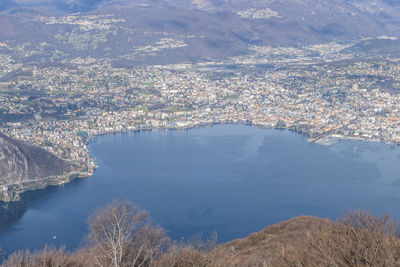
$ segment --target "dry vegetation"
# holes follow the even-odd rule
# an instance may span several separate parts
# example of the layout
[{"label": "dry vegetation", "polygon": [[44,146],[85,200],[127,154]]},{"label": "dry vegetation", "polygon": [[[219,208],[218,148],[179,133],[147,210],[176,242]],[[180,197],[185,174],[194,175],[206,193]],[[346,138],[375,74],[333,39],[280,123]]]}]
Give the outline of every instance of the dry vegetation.
[{"label": "dry vegetation", "polygon": [[239,266],[400,266],[400,240],[395,230],[397,224],[387,216],[376,218],[365,212],[352,212],[337,222],[311,217],[298,217],[280,224],[268,227],[262,231],[251,235],[247,239],[233,241],[218,248],[225,252],[219,253],[225,256],[224,262],[228,262],[230,266],[234,265]]},{"label": "dry vegetation", "polygon": [[27,251],[14,253],[1,265],[7,267],[22,266],[66,266],[113,266],[117,267],[128,266],[154,266],[158,267],[169,266],[181,267],[190,266],[323,266],[400,266],[400,238],[396,231],[397,223],[389,217],[374,217],[366,212],[352,212],[335,222],[314,217],[298,217],[267,228],[244,239],[238,239],[222,245],[216,246],[216,235],[206,242],[199,237],[180,243],[169,240],[163,229],[152,224],[146,212],[139,209],[128,202],[114,201],[105,208],[98,211],[89,218],[89,233],[87,237],[87,246],[73,253],[68,252],[64,249],[45,248],[41,251],[33,253]]}]

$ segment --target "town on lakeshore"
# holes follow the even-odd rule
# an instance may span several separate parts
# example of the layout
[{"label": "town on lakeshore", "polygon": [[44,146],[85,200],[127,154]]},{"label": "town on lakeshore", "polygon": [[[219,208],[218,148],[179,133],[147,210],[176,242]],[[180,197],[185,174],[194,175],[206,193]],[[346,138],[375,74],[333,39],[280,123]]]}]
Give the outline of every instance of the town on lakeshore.
[{"label": "town on lakeshore", "polygon": [[[248,46],[250,54],[230,57],[222,60],[205,60],[189,63],[118,65],[110,57],[78,56],[62,57],[63,52],[59,50],[49,52],[52,56],[37,62],[25,62],[21,59],[34,57],[47,49],[49,44],[45,42],[35,45],[28,42],[18,45],[5,41],[0,44],[0,130],[8,136],[41,147],[78,166],[80,171],[90,175],[96,167],[88,152],[87,145],[91,137],[107,133],[156,129],[181,129],[217,123],[240,123],[256,125],[260,127],[289,129],[308,135],[309,141],[325,144],[344,139],[358,139],[398,144],[400,140],[400,112],[398,104],[400,100],[400,56],[391,54],[362,57],[353,49],[358,43],[332,42],[294,47]],[[78,30],[71,31],[68,36],[56,35],[56,39],[69,43],[76,49],[88,46],[98,46],[109,32],[119,28],[117,24],[125,21],[105,15],[84,15],[75,14],[63,17],[50,17],[36,16],[33,20],[50,25],[65,24],[78,26]],[[187,47],[185,40],[191,36],[161,37],[150,45],[136,46],[132,53],[122,56],[128,60]],[[360,40],[365,42],[382,41],[398,41],[395,37],[383,36],[375,40]]]},{"label": "town on lakeshore", "polygon": [[400,177],[400,0],[19,0],[0,0],[0,266],[168,266],[280,266],[400,266]]}]

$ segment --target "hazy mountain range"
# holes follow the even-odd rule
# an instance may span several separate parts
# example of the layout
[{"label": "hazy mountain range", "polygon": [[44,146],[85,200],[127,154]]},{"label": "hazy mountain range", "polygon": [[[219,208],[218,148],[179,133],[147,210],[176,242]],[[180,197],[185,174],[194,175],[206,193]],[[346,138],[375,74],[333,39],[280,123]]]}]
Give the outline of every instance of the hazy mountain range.
[{"label": "hazy mountain range", "polygon": [[[25,58],[24,62],[36,61],[47,52],[61,50],[64,58],[69,56],[120,57],[127,59],[126,55],[134,53],[136,48],[153,44],[162,38],[180,39],[184,44],[178,49],[163,50],[150,58],[144,56],[141,60],[136,56],[136,61],[161,64],[173,61],[190,61],[202,59],[219,59],[248,53],[249,45],[295,46],[336,41],[351,41],[382,36],[398,37],[400,33],[400,1],[390,0],[373,1],[369,0],[272,0],[268,1],[252,0],[87,0],[2,0],[0,6],[0,41],[11,41],[11,43],[28,43],[33,46],[46,42],[47,47],[40,53],[36,53],[36,57]],[[92,42],[97,36],[101,39],[95,44],[74,45],[62,38],[72,32],[79,32],[79,26],[66,23],[48,24],[31,19],[38,16],[65,16],[74,12],[80,12],[80,16],[91,14],[106,14],[121,20],[113,31],[102,31],[96,28],[85,32],[85,36],[89,33]],[[75,39],[82,39],[82,35],[77,34]]]},{"label": "hazy mountain range", "polygon": [[105,2],[102,0],[2,0],[0,4],[0,10],[5,10],[14,8],[25,7],[45,8],[49,10],[55,10],[68,13],[70,12],[87,11],[91,10],[97,7],[100,3]]}]

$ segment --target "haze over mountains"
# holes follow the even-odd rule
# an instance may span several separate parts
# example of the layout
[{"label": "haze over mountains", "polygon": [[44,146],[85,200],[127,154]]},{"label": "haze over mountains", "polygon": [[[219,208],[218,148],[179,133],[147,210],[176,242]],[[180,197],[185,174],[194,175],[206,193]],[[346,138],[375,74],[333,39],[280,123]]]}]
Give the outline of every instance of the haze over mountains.
[{"label": "haze over mountains", "polygon": [[[324,1],[320,0],[274,0],[270,1],[248,0],[166,0],[136,1],[118,0],[110,1],[92,0],[88,1],[78,0],[57,1],[53,0],[8,0],[0,4],[1,15],[0,20],[0,41],[8,40],[16,44],[27,43],[31,46],[40,45],[45,46],[42,52],[30,57],[24,57],[23,62],[39,61],[50,52],[61,51],[55,61],[68,57],[85,56],[120,58],[127,61],[126,55],[136,54],[134,62],[155,64],[174,63],[184,61],[188,62],[207,59],[220,59],[249,53],[249,45],[296,46],[336,41],[350,42],[366,38],[375,38],[383,36],[399,37],[400,33],[400,1],[379,0],[381,1],[341,0]],[[40,16],[64,16],[74,12],[84,12],[79,15],[92,14],[101,14],[117,20],[106,30],[97,28],[85,29],[82,35],[82,26],[65,21],[56,23],[34,19]],[[179,39],[178,49],[162,49],[151,55],[138,55],[137,50],[157,42],[167,38]],[[70,38],[88,40],[82,45],[74,45]]]},{"label": "haze over mountains", "polygon": [[49,10],[57,10],[63,12],[68,12],[87,11],[92,9],[96,7],[100,3],[104,0],[63,0],[59,1],[55,0],[3,0],[0,4],[0,10],[6,10],[12,8],[26,7],[45,8]]}]

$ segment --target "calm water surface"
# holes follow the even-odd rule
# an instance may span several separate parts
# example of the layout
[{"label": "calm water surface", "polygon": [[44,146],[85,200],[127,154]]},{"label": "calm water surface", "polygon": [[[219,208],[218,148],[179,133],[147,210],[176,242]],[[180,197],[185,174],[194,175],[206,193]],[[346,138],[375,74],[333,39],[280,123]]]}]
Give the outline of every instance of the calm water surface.
[{"label": "calm water surface", "polygon": [[180,131],[147,132],[101,136],[93,139],[89,148],[99,167],[93,177],[37,193],[26,202],[27,208],[23,216],[12,224],[0,230],[0,244],[8,253],[18,249],[41,249],[46,243],[56,245],[64,244],[72,250],[83,244],[83,237],[87,230],[86,219],[91,212],[113,199],[127,199],[149,211],[154,221],[168,230],[171,237],[177,239],[202,232],[206,238],[216,229],[221,242],[245,236],[264,227],[298,215],[314,215],[333,219],[350,209],[366,209],[375,214],[389,213],[400,219],[400,149],[378,143],[347,141],[328,146],[307,143],[306,137],[286,131],[260,129],[248,126],[220,125],[211,127]]}]

